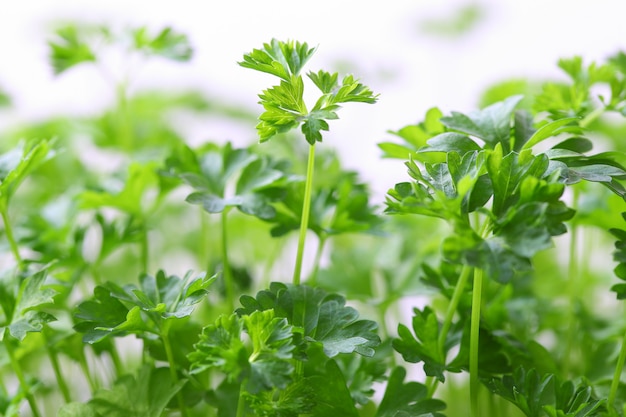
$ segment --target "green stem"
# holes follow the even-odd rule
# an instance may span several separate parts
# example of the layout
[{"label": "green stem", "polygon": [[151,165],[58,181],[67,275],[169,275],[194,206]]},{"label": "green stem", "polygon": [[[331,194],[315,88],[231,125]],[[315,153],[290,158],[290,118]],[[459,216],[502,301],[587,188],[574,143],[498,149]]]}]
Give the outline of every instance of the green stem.
[{"label": "green stem", "polygon": [[244,387],[247,381],[247,379],[243,379],[245,380],[241,382],[239,394],[237,408],[236,417],[245,417],[245,398],[243,394],[244,392]]},{"label": "green stem", "polygon": [[456,285],[450,302],[447,309],[438,339],[438,343],[439,349],[443,352],[446,339],[454,316],[470,275],[473,268],[467,265],[463,265],[459,278]]},{"label": "green stem", "polygon": [[621,347],[614,374],[609,393],[607,406],[611,417],[617,417],[617,414],[615,410],[615,403],[617,392],[619,385],[622,373],[626,359],[626,332],[623,338]]},{"label": "green stem", "polygon": [[211,276],[210,271],[213,266],[210,251],[209,232],[208,217],[209,217],[202,207],[200,205],[199,211],[200,215],[201,235],[198,247],[199,247],[200,252],[198,255],[198,263],[206,265],[206,275]]},{"label": "green stem", "polygon": [[141,259],[142,273],[148,273],[149,269],[149,251],[148,234],[147,227],[144,219],[143,223],[141,239],[140,243],[141,247]]},{"label": "green stem", "polygon": [[427,389],[427,392],[428,398],[432,398],[438,386],[438,381],[435,377],[429,376],[428,376],[425,381],[425,385]]},{"label": "green stem", "polygon": [[88,382],[92,396],[96,392],[98,388],[98,384],[94,378],[91,372],[87,363],[86,357],[83,349],[80,354],[79,363],[80,367]]},{"label": "green stem", "polygon": [[226,296],[229,307],[229,311],[233,311],[235,303],[234,298],[234,286],[232,274],[229,261],[228,252],[227,218],[228,208],[225,208],[221,214],[221,226],[222,232],[221,236],[222,242],[222,258],[223,274]]},{"label": "green stem", "polygon": [[4,340],[5,346],[12,366],[26,397],[32,411],[34,417],[41,417],[41,414],[38,408],[35,400],[31,392],[30,393],[30,388],[25,378],[23,371],[19,362],[15,356],[9,337],[8,329],[5,330]]},{"label": "green stem", "polygon": [[[566,333],[566,339],[565,350],[563,360],[563,374],[567,377],[570,372],[571,359],[573,346],[576,335],[577,321],[575,315],[575,306],[577,295],[577,287],[580,273],[577,253],[579,237],[579,227],[573,222],[571,226],[568,257],[569,259],[567,278],[567,294],[569,299],[568,308],[568,327]],[[579,196],[579,190],[574,185],[573,190],[573,199],[572,208],[577,209],[577,204]]]},{"label": "green stem", "polygon": [[312,189],[314,170],[315,150],[315,146],[313,143],[309,148],[309,154],[308,158],[304,197],[300,230],[296,260],[293,278],[293,285],[300,285],[302,265],[306,235],[308,228],[308,223],[310,210]]},{"label": "green stem", "polygon": [[19,269],[22,270],[24,269],[24,264],[20,254],[19,253],[19,249],[17,243],[14,238],[11,225],[9,221],[8,214],[7,210],[2,210],[1,215],[3,220],[5,231],[6,236],[9,243],[15,259],[17,261]]},{"label": "green stem", "polygon": [[480,321],[482,297],[483,271],[480,269],[474,269],[474,282],[472,300],[471,325],[470,330],[470,356],[469,361],[470,383],[470,391],[471,417],[479,417],[479,395],[478,362]]},{"label": "green stem", "polygon": [[605,112],[605,108],[603,107],[598,107],[583,118],[579,124],[580,126],[584,128],[588,127],[588,126]]},{"label": "green stem", "polygon": [[[163,342],[167,358],[169,365],[172,382],[173,386],[178,383],[178,376],[176,370],[176,366],[172,349],[169,337],[169,330],[171,325],[171,321],[165,321],[161,333],[161,338]],[[176,395],[182,417],[186,417],[187,413],[184,400],[181,392],[179,390]]]},{"label": "green stem", "polygon": [[46,347],[48,354],[56,379],[58,385],[61,392],[63,396],[64,401],[67,403],[71,402],[71,398],[70,391],[64,378],[61,371],[57,354],[55,350],[50,345],[45,331],[43,331],[42,335],[45,341]]},{"label": "green stem", "polygon": [[311,274],[308,280],[308,284],[313,287],[316,286],[317,280],[317,275],[319,270],[321,259],[327,238],[326,236],[321,236],[318,241],[318,245],[315,256],[314,260],[313,269]]}]

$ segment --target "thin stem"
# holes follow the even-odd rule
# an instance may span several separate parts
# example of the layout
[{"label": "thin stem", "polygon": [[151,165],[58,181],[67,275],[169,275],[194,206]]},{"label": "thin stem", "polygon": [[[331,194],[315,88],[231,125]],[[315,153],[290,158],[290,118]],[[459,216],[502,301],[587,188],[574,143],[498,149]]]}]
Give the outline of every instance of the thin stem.
[{"label": "thin stem", "polygon": [[438,386],[438,382],[439,382],[435,377],[429,376],[426,379],[425,384],[427,391],[428,398],[432,398]]},{"label": "thin stem", "polygon": [[[171,378],[174,385],[178,383],[178,376],[176,370],[176,366],[172,349],[168,334],[171,323],[171,321],[165,321],[162,330],[161,334],[161,338],[163,342],[169,366]],[[184,400],[181,392],[179,390],[176,395],[182,417],[186,417],[187,413]]]},{"label": "thin stem", "polygon": [[459,278],[456,285],[450,302],[447,309],[438,339],[438,345],[441,351],[443,352],[446,339],[454,316],[470,275],[473,269],[473,268],[467,265],[463,265]]},{"label": "thin stem", "polygon": [[293,284],[300,285],[302,265],[306,235],[308,228],[308,224],[310,209],[313,179],[314,171],[315,150],[315,146],[313,143],[309,148],[309,153],[305,186],[305,190],[300,230],[296,260],[293,278]]},{"label": "thin stem", "polygon": [[321,236],[318,241],[318,245],[315,256],[314,261],[312,273],[307,281],[310,286],[315,286],[317,282],[317,275],[319,270],[321,259],[327,239],[327,236]]},{"label": "thin stem", "polygon": [[234,300],[234,284],[228,256],[228,246],[227,223],[227,218],[228,210],[226,207],[221,214],[221,227],[222,231],[221,235],[222,243],[222,258],[223,274],[226,296],[230,311],[234,310],[235,301]]},{"label": "thin stem", "polygon": [[8,329],[5,330],[4,341],[7,352],[12,366],[20,384],[22,388],[32,411],[34,417],[41,417],[41,414],[38,408],[35,400],[31,392],[30,393],[30,388],[25,378],[23,371],[19,362],[15,356],[11,343],[9,339]]},{"label": "thin stem", "polygon": [[470,356],[469,361],[470,383],[470,391],[471,417],[479,417],[479,392],[478,365],[479,337],[482,295],[483,273],[482,269],[474,269],[474,283],[472,299],[471,325],[470,330]]},{"label": "thin stem", "polygon": [[110,356],[113,363],[116,374],[116,378],[117,377],[121,376],[124,372],[123,371],[123,366],[117,348],[116,348],[114,340],[111,340],[111,348],[108,352]]},{"label": "thin stem", "polygon": [[[577,287],[579,280],[580,273],[577,253],[579,238],[579,228],[574,222],[571,225],[568,258],[569,263],[567,277],[567,294],[569,299],[568,308],[568,327],[566,335],[566,342],[563,360],[563,374],[568,376],[570,371],[571,359],[572,351],[576,334],[577,321],[575,317],[575,303],[577,296]],[[579,190],[574,185],[573,190],[573,197],[572,208],[577,209],[577,204],[579,196]]]},{"label": "thin stem", "polygon": [[206,265],[206,275],[211,276],[210,271],[213,266],[210,251],[209,232],[208,217],[209,217],[202,207],[201,205],[199,209],[200,217],[201,234],[198,247],[199,247],[200,252],[198,255],[198,260],[200,264]]},{"label": "thin stem", "polygon": [[141,239],[140,243],[141,247],[141,259],[142,273],[148,273],[149,269],[149,251],[148,234],[147,227],[144,219],[141,235]]},{"label": "thin stem", "polygon": [[246,413],[245,412],[245,398],[243,394],[244,392],[244,388],[245,384],[247,381],[247,379],[243,379],[245,380],[241,382],[239,394],[237,408],[236,417],[245,417]]},{"label": "thin stem", "polygon": [[587,115],[583,119],[579,124],[581,127],[586,128],[606,111],[604,107],[598,107]]},{"label": "thin stem", "polygon": [[617,361],[615,370],[609,393],[608,400],[608,409],[611,417],[617,417],[617,414],[615,410],[615,403],[617,392],[619,385],[622,373],[626,359],[626,332],[623,338],[619,356]]},{"label": "thin stem", "polygon": [[71,398],[70,391],[64,377],[63,377],[59,363],[58,357],[56,352],[50,345],[45,331],[43,331],[42,335],[45,341],[46,347],[51,364],[56,378],[57,383],[62,394],[64,401],[67,403],[71,402]]},{"label": "thin stem", "polygon": [[98,383],[94,378],[88,366],[84,350],[81,350],[80,358],[79,359],[79,363],[80,367],[88,382],[92,396],[97,391],[98,387]]},{"label": "thin stem", "polygon": [[11,225],[9,221],[8,214],[6,210],[0,212],[2,217],[4,225],[6,237],[9,242],[12,251],[15,259],[17,261],[19,269],[22,270],[24,269],[24,264],[20,254],[19,253],[19,249],[17,243],[14,238]]}]

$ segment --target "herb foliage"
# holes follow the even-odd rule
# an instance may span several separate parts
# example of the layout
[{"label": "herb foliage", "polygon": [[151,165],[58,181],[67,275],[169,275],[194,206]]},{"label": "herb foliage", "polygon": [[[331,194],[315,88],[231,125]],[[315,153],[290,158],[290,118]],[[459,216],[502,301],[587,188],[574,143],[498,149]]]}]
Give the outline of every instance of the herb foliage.
[{"label": "herb foliage", "polygon": [[[625,415],[626,388],[622,376],[626,355],[626,330],[618,302],[626,298],[625,155],[621,138],[626,110],[626,55],[620,52],[599,65],[575,56],[557,63],[568,79],[560,82],[510,82],[490,87],[476,111],[429,110],[422,121],[389,132],[394,138],[379,144],[384,156],[403,161],[409,177],[389,189],[382,214],[357,174],[343,168],[337,154],[319,145],[345,103],[375,103],[378,96],[353,76],[319,70],[303,73],[317,50],[302,42],[273,40],[245,55],[239,65],[277,78],[277,84],[260,92],[259,144],[242,147],[213,140],[192,148],[162,116],[171,111],[201,112],[247,123],[256,116],[194,94],[134,93],[128,88],[137,73],[111,74],[103,49],[114,49],[129,59],[188,61],[194,52],[186,36],[169,27],[155,33],[140,27],[116,32],[106,27],[67,25],[57,30],[48,44],[53,73],[65,77],[77,65],[98,65],[116,93],[116,102],[100,115],[68,121],[55,119],[6,132],[0,151],[0,213],[2,217],[0,289],[0,413],[4,415],[113,416],[278,416],[432,417],[469,415],[476,416],[580,417]],[[96,152],[107,152],[122,161],[116,174],[99,167],[80,151],[85,135]],[[413,307],[410,318],[397,311],[409,295],[428,295],[426,304]],[[285,263],[291,267],[290,233],[299,230],[293,277],[285,277]],[[313,236],[318,243],[310,266],[304,267],[305,243]],[[181,254],[200,271],[163,272],[182,265]],[[315,88],[318,96],[311,104],[304,101],[305,84]],[[590,261],[599,256],[608,264],[613,243],[614,270]],[[613,312],[598,308],[612,302]]]}]

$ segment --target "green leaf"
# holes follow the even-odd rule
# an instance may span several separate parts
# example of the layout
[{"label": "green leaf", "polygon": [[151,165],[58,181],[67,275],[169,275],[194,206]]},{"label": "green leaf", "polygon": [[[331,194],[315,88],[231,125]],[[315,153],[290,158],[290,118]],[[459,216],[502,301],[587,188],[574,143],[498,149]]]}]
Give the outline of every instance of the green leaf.
[{"label": "green leaf", "polygon": [[541,417],[543,414],[543,407],[554,402],[554,375],[548,374],[541,376],[533,368],[527,371],[523,368],[518,368],[515,372],[513,376],[506,375],[499,379],[493,379],[489,381],[488,385],[491,391],[516,405],[527,417]]},{"label": "green leaf", "polygon": [[285,317],[289,323],[302,331],[305,343],[321,345],[326,356],[333,357],[341,353],[350,353],[355,352],[365,356],[372,356],[374,352],[373,348],[380,343],[380,339],[376,334],[377,324],[369,320],[358,320],[359,314],[354,308],[345,306],[346,299],[336,294],[328,294],[324,290],[303,285],[289,285],[273,283],[268,290],[260,291],[257,295],[256,299],[248,296],[242,296],[241,302],[244,307],[237,310],[238,315],[249,314],[255,311],[273,309],[278,317]]},{"label": "green leaf", "polygon": [[406,375],[406,369],[399,367],[395,367],[392,371],[388,381],[386,390],[375,417],[397,417],[401,416],[422,417],[444,417],[439,411],[445,410],[446,406],[444,402],[436,399],[428,399],[428,389],[422,384],[417,382],[403,382]]},{"label": "green leaf", "polygon": [[[245,393],[246,402],[255,413],[254,415],[265,417],[288,417],[302,415],[310,415],[315,404],[315,392],[313,387],[308,384],[308,380],[305,378],[296,382],[292,383],[283,389],[274,389],[261,392],[255,395]],[[236,396],[233,403],[238,401]]]},{"label": "green leaf", "polygon": [[519,152],[532,136],[535,134],[536,130],[534,127],[533,115],[529,111],[523,110],[516,110],[514,118],[514,149],[512,150]]},{"label": "green leaf", "polygon": [[47,312],[41,310],[44,306],[55,303],[53,297],[57,292],[50,288],[45,288],[45,282],[47,275],[47,270],[46,268],[22,278],[15,296],[11,287],[15,282],[2,283],[2,287],[0,287],[0,295],[4,299],[0,303],[7,321],[4,324],[4,328],[1,326],[0,339],[4,336],[6,327],[13,337],[21,341],[25,338],[27,333],[32,332],[40,332],[45,324],[56,320],[56,318]]},{"label": "green leaf", "polygon": [[428,146],[419,150],[419,152],[443,152],[447,153],[451,152],[455,152],[462,156],[467,153],[473,151],[480,151],[482,148],[467,136],[462,134],[451,132],[444,132],[432,138],[427,141]]},{"label": "green leaf", "polygon": [[20,185],[26,178],[29,174],[45,161],[47,157],[51,156],[50,143],[44,139],[35,144],[27,145],[22,144],[11,151],[4,154],[0,155],[0,212],[6,213],[10,200]]},{"label": "green leaf", "polygon": [[[198,158],[200,162],[197,170],[179,173],[180,177],[188,184],[198,190],[187,197],[186,201],[192,204],[199,204],[209,213],[220,213],[231,207],[236,207],[244,213],[264,219],[274,218],[275,210],[270,203],[282,195],[282,189],[289,180],[284,172],[286,165],[283,161],[275,161],[266,156],[258,156],[251,153],[246,149],[233,149],[230,142],[220,148],[212,146]],[[228,186],[231,182],[238,175],[232,196],[226,195]]]},{"label": "green leaf", "polygon": [[122,190],[117,193],[102,191],[85,191],[79,195],[80,207],[84,209],[98,209],[104,207],[112,207],[129,214],[142,216],[141,215],[145,210],[144,196],[155,183],[157,179],[155,167],[151,164],[146,164],[132,163],[129,167],[128,174]]},{"label": "green leaf", "polygon": [[394,339],[393,344],[394,349],[400,353],[405,361],[413,363],[423,362],[424,373],[429,376],[434,376],[441,382],[445,382],[445,377],[444,372],[446,369],[445,359],[442,354],[442,349],[438,346],[439,328],[439,323],[433,310],[426,306],[423,311],[414,307],[412,325],[415,337],[407,327],[401,324],[398,325],[398,339]]},{"label": "green leaf", "polygon": [[287,41],[285,42],[272,39],[270,43],[265,43],[262,49],[255,49],[250,53],[244,55],[243,61],[239,62],[240,66],[271,74],[288,81],[291,75],[298,76],[302,68],[317,48],[309,48],[307,44],[296,41]]},{"label": "green leaf", "polygon": [[542,177],[548,168],[548,159],[545,155],[533,156],[526,152],[518,154],[513,151],[504,157],[501,148],[497,147],[494,151],[487,156],[486,166],[492,183],[494,196],[492,212],[499,216],[515,201],[517,191],[522,179],[529,176]]},{"label": "green leaf", "polygon": [[323,374],[313,376],[306,378],[306,384],[312,388],[315,405],[309,414],[313,417],[342,416],[351,417],[358,417],[359,415],[346,384],[340,369],[333,360],[328,360],[323,370]]},{"label": "green leaf", "polygon": [[572,124],[579,119],[575,117],[570,117],[556,120],[548,123],[539,128],[526,142],[521,149],[529,149],[541,142],[551,137],[556,136],[562,133],[579,133],[581,128],[574,124]]},{"label": "green leaf", "polygon": [[293,366],[291,360],[294,347],[292,339],[292,329],[286,319],[274,317],[274,312],[271,310],[257,311],[248,316],[242,316],[241,318],[252,343],[252,351],[249,358],[250,366],[250,374],[247,386],[247,392],[254,394],[272,388],[285,388],[291,381],[291,376],[293,372]]},{"label": "green leaf", "polygon": [[139,50],[143,51],[147,54],[161,56],[168,59],[176,61],[186,61],[190,60],[193,54],[193,50],[186,35],[178,33],[169,27],[163,29],[155,36],[151,38],[146,27],[141,27],[133,31],[134,47]]},{"label": "green leaf", "polygon": [[98,390],[88,404],[98,415],[110,417],[125,417],[129,416],[144,417],[152,417],[162,415],[169,402],[183,386],[187,381],[183,380],[173,383],[169,368],[156,368],[146,365],[139,370],[137,377],[130,375],[125,375],[118,379],[111,390]]},{"label": "green leaf", "polygon": [[441,122],[450,129],[482,139],[492,147],[499,143],[507,150],[509,149],[509,142],[511,135],[511,119],[515,108],[522,98],[522,96],[512,96],[501,102],[495,103],[481,110],[472,113],[467,115],[453,111],[451,116],[441,118]]},{"label": "green leaf", "polygon": [[126,321],[129,310],[116,298],[111,295],[111,291],[103,286],[96,286],[94,289],[94,298],[80,303],[76,308],[73,315],[77,322],[73,329],[81,333],[85,333],[83,337],[83,342],[92,344],[100,341],[109,336],[114,336],[119,334],[126,335],[123,331],[113,330],[119,325]]},{"label": "green leaf", "polygon": [[50,58],[49,58],[54,71],[57,75],[79,64],[86,62],[95,62],[96,58],[89,44],[83,39],[83,34],[79,33],[78,28],[70,25],[58,29],[55,34],[56,39],[48,42]]},{"label": "green leaf", "polygon": [[[291,327],[284,318],[275,317],[273,309],[263,311],[256,311],[249,315],[237,316],[221,316],[215,323],[204,328],[200,337],[200,341],[195,345],[195,351],[188,356],[192,364],[191,370],[193,374],[208,369],[217,368],[226,374],[229,381],[246,382],[245,390],[253,395],[273,388],[285,388],[291,381],[291,375],[293,371],[292,358],[292,352],[295,347],[292,339],[293,335]],[[242,337],[244,328],[249,337],[252,346],[247,346]]]},{"label": "green leaf", "polygon": [[582,137],[572,137],[561,142],[554,146],[553,149],[563,149],[572,151],[581,154],[593,150],[593,145],[592,141],[586,138]]}]

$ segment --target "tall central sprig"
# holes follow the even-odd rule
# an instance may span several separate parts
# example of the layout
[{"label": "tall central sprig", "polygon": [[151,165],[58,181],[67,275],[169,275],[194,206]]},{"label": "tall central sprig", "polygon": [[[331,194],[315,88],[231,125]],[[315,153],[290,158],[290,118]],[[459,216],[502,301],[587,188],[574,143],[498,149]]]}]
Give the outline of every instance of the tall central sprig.
[{"label": "tall central sprig", "polygon": [[259,96],[261,105],[266,109],[259,118],[260,122],[257,126],[261,143],[277,135],[299,127],[309,145],[309,152],[298,248],[293,278],[293,283],[297,285],[300,281],[305,240],[309,217],[315,158],[315,143],[322,141],[322,131],[329,131],[328,120],[338,119],[336,111],[340,108],[339,104],[349,102],[375,103],[377,97],[369,88],[360,83],[351,75],[346,76],[339,82],[337,73],[331,73],[321,70],[316,73],[310,72],[306,75],[322,93],[309,112],[303,98],[304,90],[304,82],[300,72],[317,48],[309,48],[307,44],[293,41],[282,42],[274,39],[269,43],[264,44],[262,49],[254,49],[251,53],[244,55],[244,60],[238,64],[244,67],[271,74],[280,78],[280,84],[263,91]]}]

